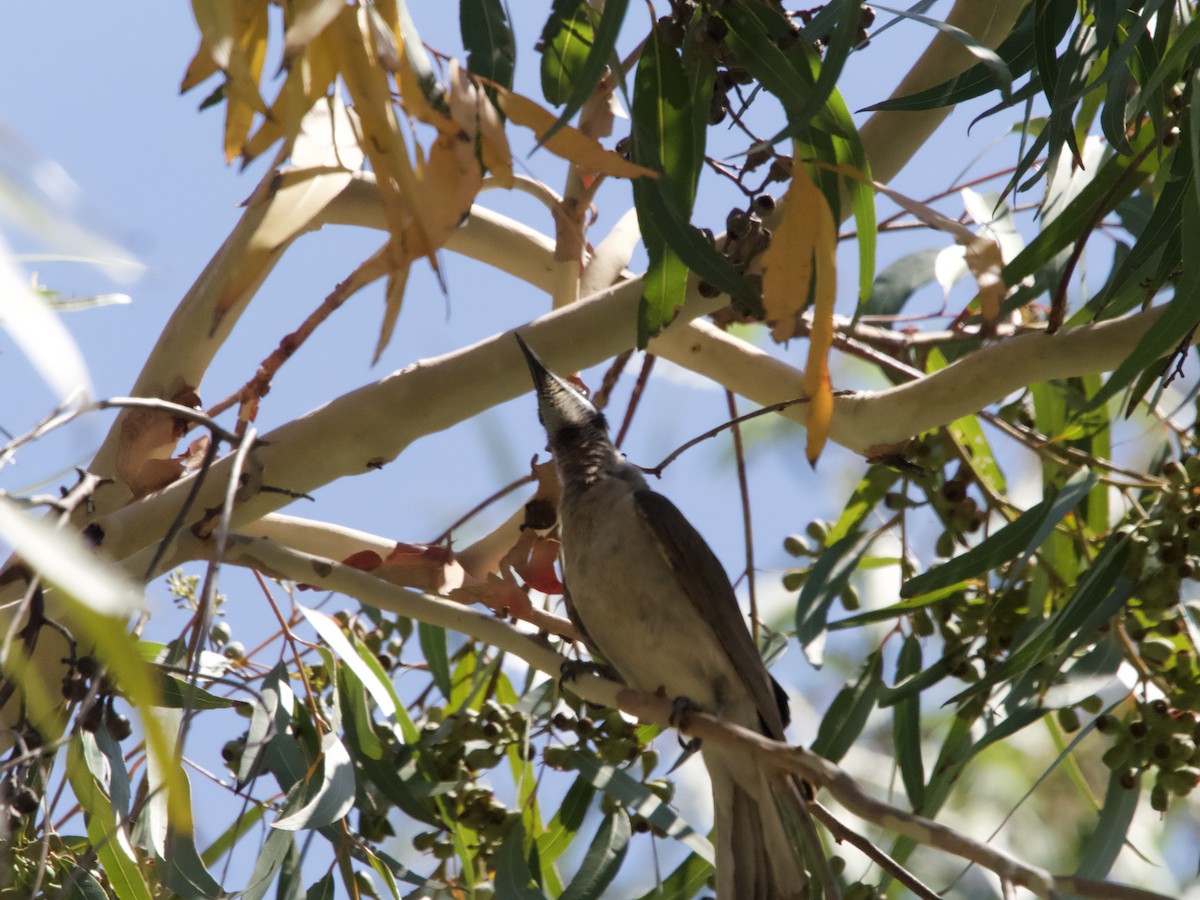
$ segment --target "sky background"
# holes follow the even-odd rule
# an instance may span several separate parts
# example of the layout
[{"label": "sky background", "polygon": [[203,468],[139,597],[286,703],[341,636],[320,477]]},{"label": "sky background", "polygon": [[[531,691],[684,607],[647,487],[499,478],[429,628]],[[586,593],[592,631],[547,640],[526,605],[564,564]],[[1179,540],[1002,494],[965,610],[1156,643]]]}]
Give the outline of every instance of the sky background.
[{"label": "sky background", "polygon": [[[79,311],[62,317],[83,352],[98,397],[125,395],[172,310],[238,219],[238,205],[263,177],[271,152],[244,171],[222,162],[223,108],[197,111],[214,80],[181,97],[177,88],[199,38],[188,4],[179,2],[10,4],[0,41],[7,86],[0,104],[0,169],[7,178],[28,181],[58,165],[78,188],[69,216],[130,250],[146,267],[139,280],[117,283],[91,265],[23,261],[49,287],[75,293],[125,292],[133,303]],[[334,315],[283,369],[261,408],[260,433],[396,369],[523,324],[548,311],[548,299],[528,286],[449,253],[443,255],[449,291],[443,295],[423,263],[415,266],[395,336],[377,367],[370,364],[383,308],[380,288],[364,290]],[[285,512],[321,518],[404,541],[430,540],[494,489],[527,472],[530,457],[545,446],[531,394],[412,446],[382,471],[333,483]],[[835,518],[866,465],[837,446],[829,446],[814,473],[803,459],[803,432],[792,426],[759,424],[749,455],[759,591],[785,616],[793,598],[779,588],[779,570],[791,562],[781,549],[782,538],[817,517]],[[252,303],[200,389],[209,405],[242,386],[265,356],[382,240],[377,232],[328,228],[295,244]],[[745,566],[740,499],[727,435],[684,454],[658,485],[700,528],[735,577]],[[626,447],[632,460],[651,466],[681,443],[727,419],[724,393],[660,361]],[[1015,161],[1004,123],[989,119],[966,136],[966,123],[983,105],[959,111],[892,187],[917,198],[942,190],[976,156],[975,173],[997,170]],[[68,482],[70,466],[86,464],[112,419],[102,413],[53,435],[0,472],[0,489],[19,493]],[[851,111],[880,100],[930,38],[923,26],[904,22],[852,57],[840,87]],[[815,674],[794,647],[775,672],[793,694],[796,739],[808,740],[831,695],[847,676],[850,638],[833,638],[827,668]],[[0,427],[19,434],[44,416],[56,401],[6,334],[0,330]],[[547,4],[511,2],[518,38],[517,89],[540,98],[535,44]],[[456,4],[415,1],[408,6],[426,44],[461,59]],[[267,608],[247,579],[225,575],[236,637],[249,644],[272,627]],[[552,234],[550,215],[529,197],[492,191],[480,202]],[[944,246],[950,241],[922,231],[881,237],[879,267],[915,249]],[[590,238],[596,244],[632,203],[624,184],[606,188]],[[703,186],[694,221],[720,232],[733,195]],[[561,191],[566,167],[544,153],[527,156],[528,145],[516,155],[528,170]],[[853,310],[856,261],[851,241],[840,250],[840,313]],[[525,496],[519,492],[459,533],[461,547],[505,517]],[[0,220],[0,232],[19,255],[59,250]],[[836,388],[880,388],[878,377],[853,363],[838,365]],[[867,602],[890,603],[896,579],[885,574],[868,585]],[[625,29],[625,47],[646,31],[645,9],[634,4]],[[622,415],[640,356],[614,394],[612,419]],[[1037,479],[1017,477],[1021,502],[1037,500]],[[805,343],[775,351],[801,366]],[[158,609],[170,610],[166,592],[158,584],[150,589]],[[1009,455],[1014,473],[1033,474],[1024,456]],[[921,296],[926,309],[941,302],[936,289]],[[275,71],[280,45],[273,44],[266,71]],[[953,198],[942,208],[958,216],[962,203]],[[602,368],[585,377],[598,385]]]}]

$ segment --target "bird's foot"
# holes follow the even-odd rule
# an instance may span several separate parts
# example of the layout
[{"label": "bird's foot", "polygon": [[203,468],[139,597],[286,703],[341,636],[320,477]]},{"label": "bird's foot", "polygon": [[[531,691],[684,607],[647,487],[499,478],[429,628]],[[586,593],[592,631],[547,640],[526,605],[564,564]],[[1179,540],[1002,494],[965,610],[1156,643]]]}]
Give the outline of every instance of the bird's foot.
[{"label": "bird's foot", "polygon": [[[668,720],[671,727],[679,729],[682,722],[684,722],[689,713],[703,711],[702,707],[688,697],[680,696],[673,699],[672,704],[672,710]],[[701,742],[699,738],[693,738],[689,740],[685,740],[681,732],[678,732],[678,740],[680,745],[689,755],[699,749]]]},{"label": "bird's foot", "polygon": [[577,660],[565,660],[560,667],[560,684],[565,685],[577,680],[584,675],[594,675],[621,683],[622,680],[615,670],[610,666],[601,663]]}]

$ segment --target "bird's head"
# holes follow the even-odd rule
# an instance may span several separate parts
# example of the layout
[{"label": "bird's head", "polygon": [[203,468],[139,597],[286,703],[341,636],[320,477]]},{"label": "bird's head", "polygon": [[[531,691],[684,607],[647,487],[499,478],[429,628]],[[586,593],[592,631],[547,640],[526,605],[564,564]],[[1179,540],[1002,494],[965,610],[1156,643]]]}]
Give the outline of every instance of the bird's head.
[{"label": "bird's head", "polygon": [[563,379],[549,371],[520,335],[514,334],[526,358],[538,398],[539,418],[546,431],[551,447],[557,456],[563,451],[591,443],[599,436],[607,441],[607,424],[604,417],[587,398]]}]

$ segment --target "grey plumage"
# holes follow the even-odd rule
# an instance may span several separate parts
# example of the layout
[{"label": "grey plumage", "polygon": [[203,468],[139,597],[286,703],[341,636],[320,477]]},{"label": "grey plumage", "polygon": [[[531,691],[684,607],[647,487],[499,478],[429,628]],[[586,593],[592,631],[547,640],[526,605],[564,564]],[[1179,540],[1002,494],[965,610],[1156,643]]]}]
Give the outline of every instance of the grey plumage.
[{"label": "grey plumage", "polygon": [[[787,699],[761,660],[724,569],[704,540],[669,500],[651,490],[641,472],[625,460],[609,438],[605,419],[582,394],[551,373],[518,335],[537,390],[540,416],[555,458],[562,487],[559,515],[564,578],[575,617],[595,649],[633,689],[685,698],[729,721],[782,740],[788,719]],[[735,751],[715,744],[700,748],[712,781],[716,822],[718,900],[789,900],[810,896],[797,845],[791,838],[776,804],[787,810],[789,822],[802,821],[815,839],[797,783],[772,783]]]}]

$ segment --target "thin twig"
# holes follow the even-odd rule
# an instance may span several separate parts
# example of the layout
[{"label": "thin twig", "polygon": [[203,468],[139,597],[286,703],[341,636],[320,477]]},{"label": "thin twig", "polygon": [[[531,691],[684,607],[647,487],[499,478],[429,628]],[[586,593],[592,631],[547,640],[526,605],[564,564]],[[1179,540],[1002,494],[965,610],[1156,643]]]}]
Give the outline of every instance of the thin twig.
[{"label": "thin twig", "polygon": [[857,849],[878,866],[914,893],[920,900],[943,900],[942,896],[919,880],[916,876],[873,842],[849,828],[833,816],[831,812],[819,803],[809,800],[809,807],[813,814],[829,831],[836,841],[848,843]]},{"label": "thin twig", "polygon": [[599,389],[593,393],[591,399],[594,406],[599,410],[603,410],[608,404],[611,394],[633,353],[631,349],[616,356],[606,371]]},{"label": "thin twig", "polygon": [[614,442],[616,447],[621,447],[638,407],[656,358],[653,354],[647,353],[644,358],[642,368],[636,381],[623,419]]},{"label": "thin twig", "polygon": [[749,598],[750,615],[752,635],[756,644],[759,638],[759,621],[756,586],[751,509],[743,441],[740,426],[737,422],[737,409],[735,397],[732,391],[726,390],[727,409],[732,420],[731,431],[735,454],[737,476],[742,506],[744,538],[746,557],[746,574]]},{"label": "thin twig", "polygon": [[198,710],[195,705],[187,702],[186,694],[198,684],[200,665],[200,645],[211,628],[216,602],[218,575],[230,534],[229,525],[238,494],[242,487],[241,480],[246,463],[257,438],[257,430],[251,425],[238,445],[232,460],[223,503],[213,538],[213,550],[198,597],[198,608],[193,619],[194,628],[188,648],[187,664],[189,669],[185,690],[184,712],[178,732],[177,756],[181,757],[191,723]]},{"label": "thin twig", "polygon": [[775,413],[795,405],[809,402],[807,398],[797,398],[770,405],[740,416],[730,421],[724,423],[684,443],[674,450],[655,467],[639,467],[645,473],[661,477],[663,470],[685,452],[692,447],[719,434],[724,430],[763,415]]},{"label": "thin twig", "polygon": [[523,485],[531,483],[535,480],[535,476],[531,473],[517,479],[498,490],[480,502],[454,522],[429,543],[433,545],[441,544],[449,540],[455,531],[489,506]]},{"label": "thin twig", "polygon": [[237,404],[241,407],[238,425],[240,433],[253,418],[256,410],[254,406],[270,389],[273,379],[285,362],[287,362],[325,320],[359,290],[391,272],[392,264],[387,253],[389,245],[385,244],[363,262],[346,278],[336,286],[296,329],[281,339],[278,345],[260,364],[254,376],[236,392],[208,409],[209,416],[214,416]]}]

